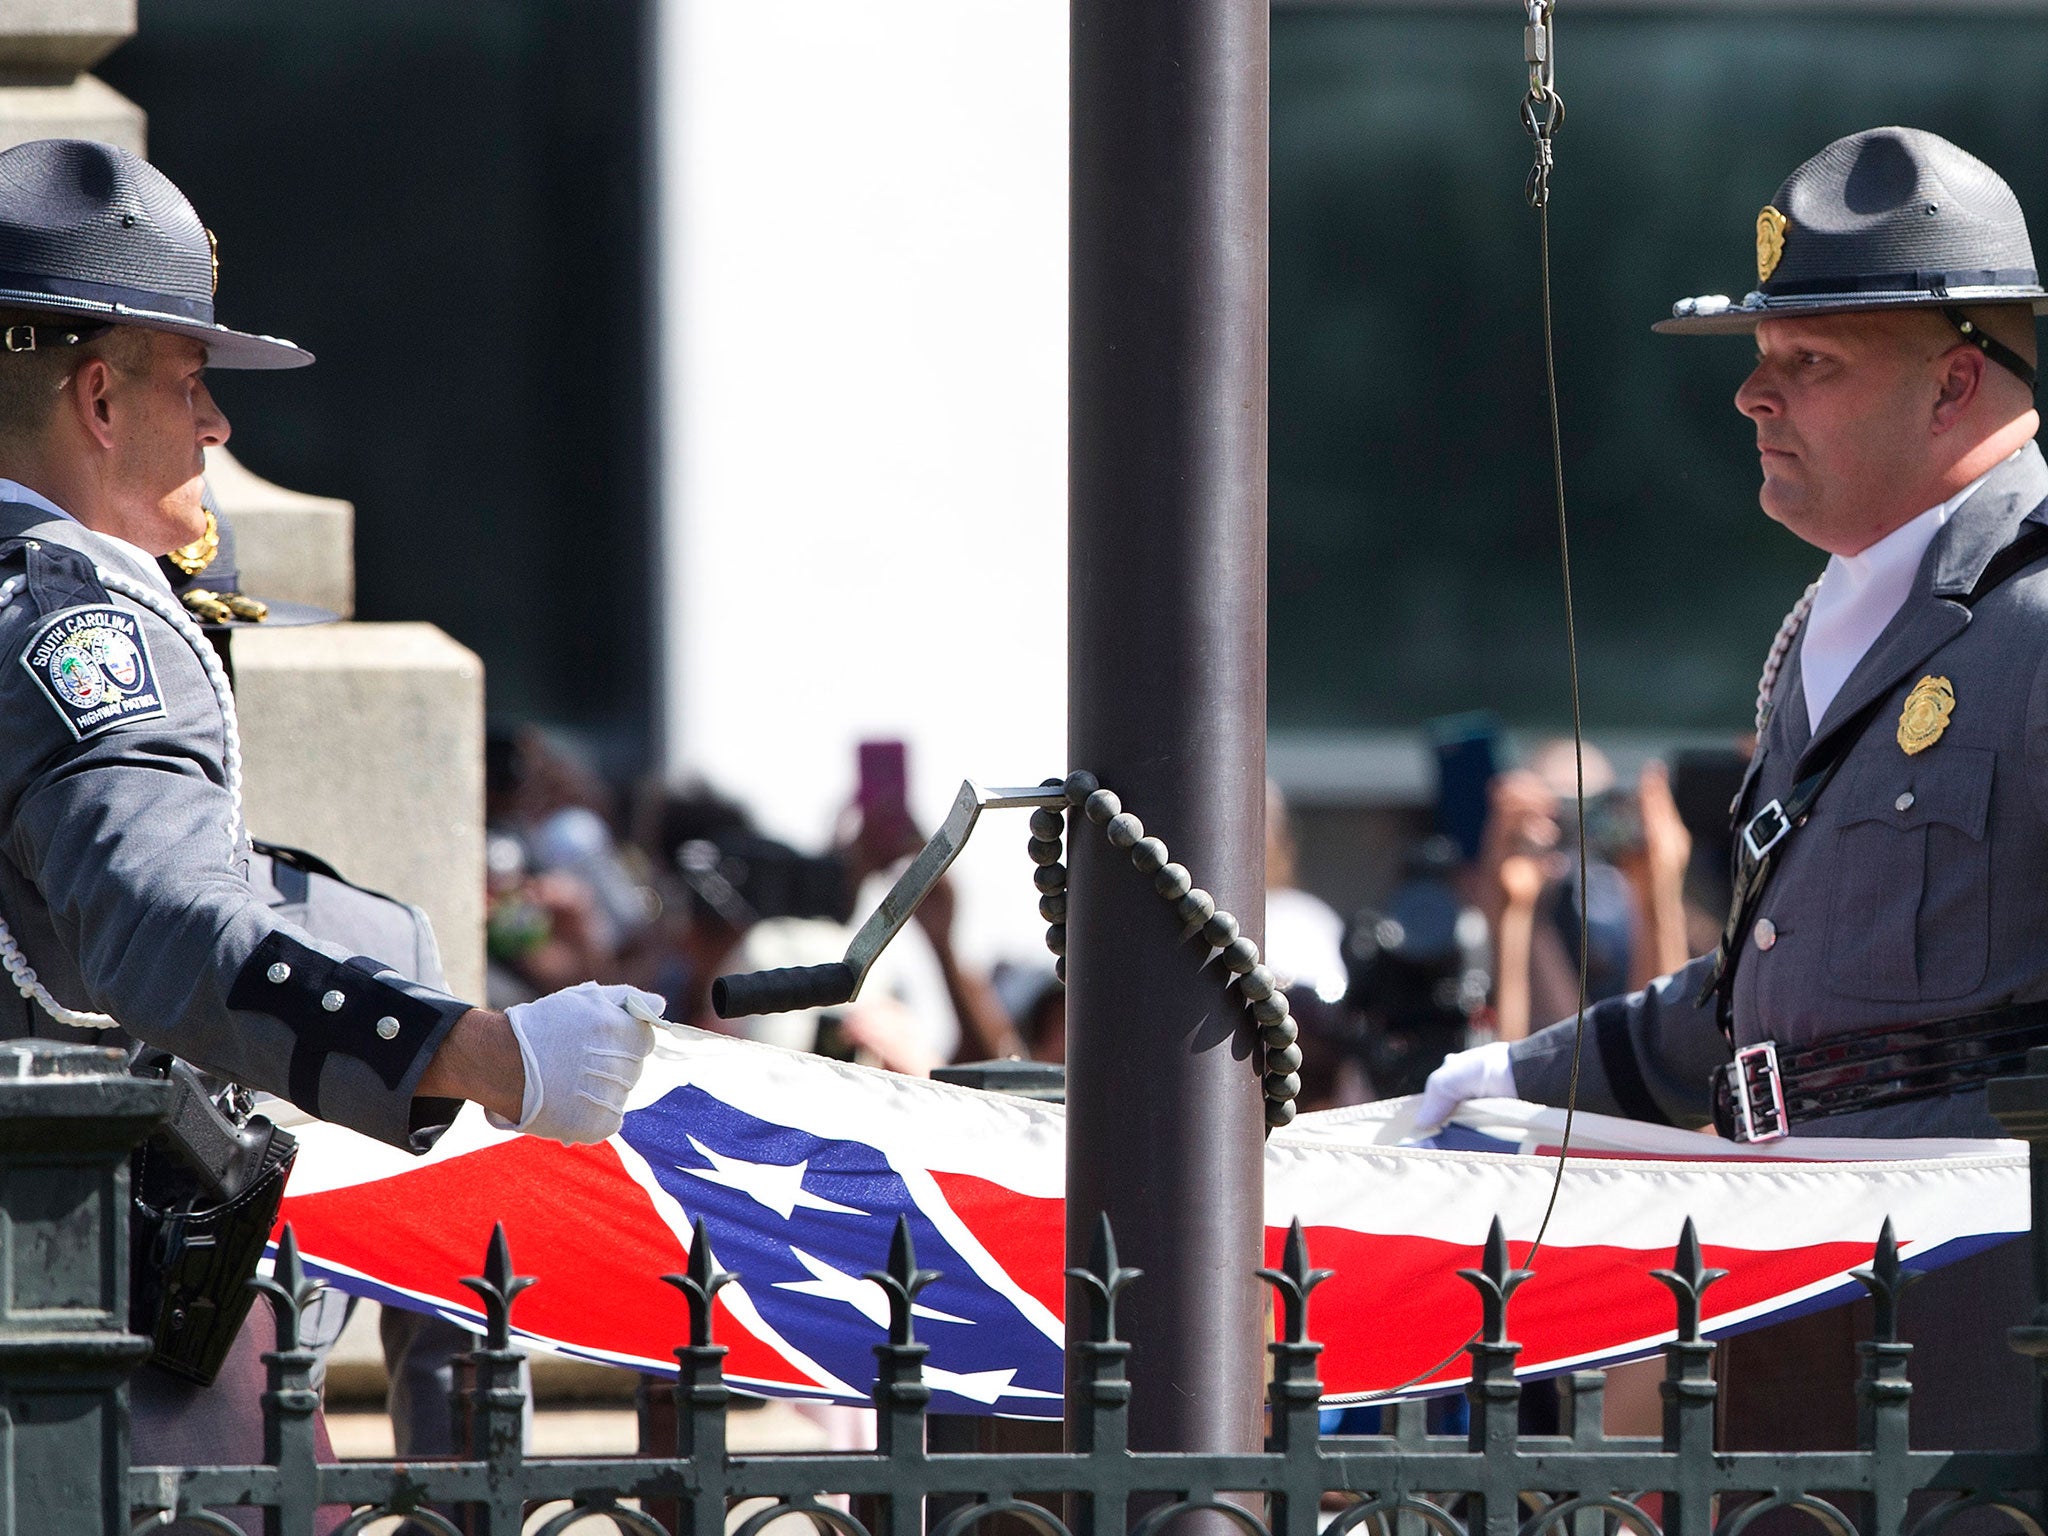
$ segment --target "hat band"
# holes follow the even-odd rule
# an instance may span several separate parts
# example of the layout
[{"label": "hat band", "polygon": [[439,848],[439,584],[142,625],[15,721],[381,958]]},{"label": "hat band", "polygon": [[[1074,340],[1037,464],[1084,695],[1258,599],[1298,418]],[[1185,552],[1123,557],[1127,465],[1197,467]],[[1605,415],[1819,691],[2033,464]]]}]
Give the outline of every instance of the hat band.
[{"label": "hat band", "polygon": [[2036,268],[1912,271],[1887,274],[1766,283],[1760,291],[1768,298],[1910,292],[1925,292],[1939,297],[1956,288],[1995,287],[2039,288]]},{"label": "hat band", "polygon": [[76,300],[105,311],[134,310],[162,316],[183,319],[209,326],[214,324],[212,303],[154,291],[46,275],[0,271],[0,303],[10,299],[31,302],[38,298]]}]

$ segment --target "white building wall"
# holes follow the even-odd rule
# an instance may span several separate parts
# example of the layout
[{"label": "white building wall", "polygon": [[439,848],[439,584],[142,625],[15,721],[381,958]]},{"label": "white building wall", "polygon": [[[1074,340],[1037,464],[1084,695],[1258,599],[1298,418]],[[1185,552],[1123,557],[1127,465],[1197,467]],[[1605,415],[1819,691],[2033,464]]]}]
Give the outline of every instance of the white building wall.
[{"label": "white building wall", "polygon": [[[666,770],[700,772],[753,805],[769,831],[817,847],[852,794],[857,741],[900,736],[910,743],[912,806],[929,827],[963,778],[1022,783],[1065,770],[1066,7],[1047,0],[661,0],[658,31],[663,547],[660,600]],[[963,946],[973,953],[1043,955],[1019,815],[991,818],[961,864]]]}]

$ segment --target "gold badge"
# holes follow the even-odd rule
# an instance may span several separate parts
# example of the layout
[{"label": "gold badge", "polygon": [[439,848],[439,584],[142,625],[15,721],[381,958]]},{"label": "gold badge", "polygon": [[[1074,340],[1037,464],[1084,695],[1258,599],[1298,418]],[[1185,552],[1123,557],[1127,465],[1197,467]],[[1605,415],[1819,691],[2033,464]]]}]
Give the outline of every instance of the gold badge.
[{"label": "gold badge", "polygon": [[1945,731],[1955,708],[1955,692],[1949,680],[1942,677],[1925,676],[1917,683],[1907,697],[1897,726],[1897,741],[1907,755],[1917,754],[1937,742]]},{"label": "gold badge", "polygon": [[204,232],[209,248],[211,292],[217,295],[219,271],[218,239],[212,230],[205,228]]},{"label": "gold badge", "polygon": [[1759,213],[1756,226],[1756,247],[1758,278],[1759,284],[1767,282],[1778,264],[1783,252],[1785,236],[1789,226],[1789,219],[1773,206],[1766,206]]},{"label": "gold badge", "polygon": [[188,577],[195,576],[205,569],[217,555],[220,543],[218,523],[211,509],[204,509],[205,528],[200,537],[187,544],[169,552],[166,558]]}]

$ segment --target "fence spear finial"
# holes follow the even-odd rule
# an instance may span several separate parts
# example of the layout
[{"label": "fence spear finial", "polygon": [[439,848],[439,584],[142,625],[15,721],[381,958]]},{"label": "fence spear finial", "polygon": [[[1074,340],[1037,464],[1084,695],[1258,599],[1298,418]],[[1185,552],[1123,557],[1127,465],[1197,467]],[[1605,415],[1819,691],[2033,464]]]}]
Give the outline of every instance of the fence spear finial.
[{"label": "fence spear finial", "polygon": [[292,1223],[286,1222],[279,1238],[271,1277],[255,1276],[246,1284],[270,1298],[275,1318],[278,1353],[289,1353],[301,1349],[300,1326],[304,1310],[325,1287],[323,1282],[306,1276]]},{"label": "fence spear finial", "polygon": [[914,1343],[913,1310],[916,1296],[923,1289],[940,1278],[941,1273],[917,1267],[911,1229],[907,1217],[899,1214],[891,1244],[888,1270],[867,1272],[864,1278],[882,1287],[889,1299],[890,1317],[890,1344],[909,1345]]},{"label": "fence spear finial", "polygon": [[485,1347],[491,1350],[504,1350],[510,1347],[509,1310],[517,1296],[534,1283],[534,1277],[520,1276],[514,1273],[504,1226],[500,1221],[495,1227],[488,1247],[483,1277],[464,1277],[462,1283],[478,1295],[484,1304],[487,1328]]},{"label": "fence spear finial", "polygon": [[1483,1309],[1481,1342],[1490,1345],[1507,1345],[1505,1317],[1508,1300],[1519,1286],[1533,1275],[1533,1271],[1512,1268],[1509,1263],[1503,1225],[1497,1215],[1492,1222],[1484,1250],[1481,1269],[1460,1269],[1457,1273],[1480,1292]]},{"label": "fence spear finial", "polygon": [[1122,1290],[1142,1276],[1143,1270],[1120,1266],[1112,1225],[1107,1212],[1100,1212],[1088,1267],[1069,1267],[1065,1272],[1068,1278],[1078,1281],[1090,1291],[1092,1343],[1117,1343],[1115,1311],[1117,1299]]},{"label": "fence spear finial", "polygon": [[739,1278],[738,1274],[718,1269],[710,1244],[704,1218],[698,1217],[692,1224],[692,1239],[686,1272],[663,1274],[662,1279],[683,1293],[688,1303],[691,1322],[690,1346],[700,1348],[710,1345],[713,1302],[718,1291]]},{"label": "fence spear finial", "polygon": [[1904,1290],[1924,1277],[1921,1271],[1903,1269],[1901,1264],[1892,1220],[1888,1215],[1883,1222],[1874,1252],[1873,1262],[1868,1268],[1852,1271],[1853,1277],[1862,1282],[1873,1298],[1875,1306],[1873,1342],[1889,1344],[1898,1342],[1898,1304]]},{"label": "fence spear finial", "polygon": [[1651,1275],[1673,1293],[1677,1307],[1677,1340],[1682,1343],[1699,1343],[1704,1292],[1712,1284],[1727,1274],[1726,1270],[1706,1268],[1694,1221],[1688,1216],[1684,1221],[1672,1269],[1653,1270]]},{"label": "fence spear finial", "polygon": [[1259,1277],[1267,1281],[1281,1298],[1284,1310],[1282,1343],[1307,1344],[1307,1307],[1310,1291],[1334,1275],[1334,1271],[1310,1268],[1306,1239],[1300,1219],[1296,1217],[1292,1222],[1283,1250],[1282,1268],[1262,1268],[1257,1271]]}]

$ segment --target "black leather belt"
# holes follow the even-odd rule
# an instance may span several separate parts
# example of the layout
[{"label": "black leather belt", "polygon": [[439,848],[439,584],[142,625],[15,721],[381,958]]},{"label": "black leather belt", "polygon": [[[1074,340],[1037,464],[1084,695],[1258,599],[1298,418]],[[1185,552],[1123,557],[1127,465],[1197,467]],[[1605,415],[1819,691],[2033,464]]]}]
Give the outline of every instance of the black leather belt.
[{"label": "black leather belt", "polygon": [[1856,1032],[1790,1051],[1769,1041],[1736,1050],[1735,1059],[1714,1073],[1714,1121],[1722,1136],[1742,1142],[1770,1141],[1786,1135],[1792,1127],[1836,1115],[1940,1096],[2022,1070],[2029,1048],[2048,1044],[2048,1000],[2003,1007],[1949,1020]]}]

